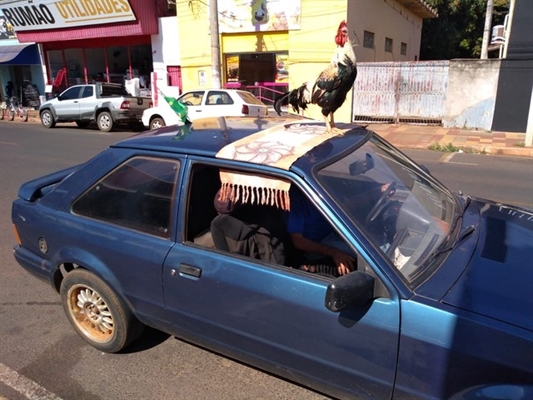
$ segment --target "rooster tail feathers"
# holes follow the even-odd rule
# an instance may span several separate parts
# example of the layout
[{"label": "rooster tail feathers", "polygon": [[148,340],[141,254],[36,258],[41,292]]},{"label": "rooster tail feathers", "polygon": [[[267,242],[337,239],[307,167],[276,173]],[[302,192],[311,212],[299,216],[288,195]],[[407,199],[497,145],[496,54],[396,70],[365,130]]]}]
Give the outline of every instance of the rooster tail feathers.
[{"label": "rooster tail feathers", "polygon": [[311,92],[308,87],[308,83],[306,83],[301,86],[291,91],[287,92],[277,99],[274,104],[274,108],[278,115],[281,115],[281,111],[280,107],[285,106],[290,104],[292,108],[295,113],[299,113],[300,109],[305,110],[307,109],[307,104],[311,103]]},{"label": "rooster tail feathers", "polygon": [[274,105],[273,104],[274,109],[278,115],[279,116],[281,116],[281,106],[284,106],[288,104],[288,99],[291,92],[287,92],[275,100]]}]

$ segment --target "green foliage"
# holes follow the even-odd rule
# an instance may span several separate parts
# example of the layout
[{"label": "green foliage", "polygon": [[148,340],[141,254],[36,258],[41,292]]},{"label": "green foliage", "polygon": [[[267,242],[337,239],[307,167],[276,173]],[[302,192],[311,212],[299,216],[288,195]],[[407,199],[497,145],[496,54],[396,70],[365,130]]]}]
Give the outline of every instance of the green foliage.
[{"label": "green foliage", "polygon": [[[446,60],[456,58],[479,58],[482,44],[486,10],[487,0],[426,0],[439,14],[438,18],[424,20],[422,32],[422,38],[420,60]],[[502,24],[509,8],[509,0],[494,0],[494,8],[492,26]]]}]

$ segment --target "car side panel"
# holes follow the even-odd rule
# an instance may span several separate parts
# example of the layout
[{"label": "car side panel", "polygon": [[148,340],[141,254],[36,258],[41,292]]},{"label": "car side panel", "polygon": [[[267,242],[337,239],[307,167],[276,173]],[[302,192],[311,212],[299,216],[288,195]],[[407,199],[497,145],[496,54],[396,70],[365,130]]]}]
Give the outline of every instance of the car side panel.
[{"label": "car side panel", "polygon": [[287,374],[297,373],[305,377],[303,383],[321,390],[328,386],[336,387],[336,395],[354,395],[387,398],[391,396],[395,373],[399,328],[399,308],[397,300],[378,299],[363,307],[336,313],[327,310],[324,304],[327,285],[331,280],[280,266],[267,265],[255,260],[203,248],[190,244],[177,244],[170,252],[164,266],[163,278],[166,307],[173,315],[173,321],[178,327],[194,332],[203,340],[224,346],[230,355],[245,354],[248,362],[268,364],[273,372]]},{"label": "car side panel", "polygon": [[[533,392],[533,333],[473,314],[467,313],[427,299],[418,297],[411,300],[402,300],[402,326],[397,378],[394,398],[401,398],[439,399],[443,398],[488,398],[483,396],[481,388],[487,388],[493,385],[500,385],[500,398],[528,398],[526,397],[514,397],[515,390]],[[529,371],[523,371],[526,365],[530,366]],[[476,394],[470,397],[465,393]]]},{"label": "car side panel", "polygon": [[[129,302],[136,313],[163,309],[163,296],[161,284],[161,270],[163,261],[172,245],[172,241],[113,225],[44,207],[38,203],[31,203],[20,200],[14,204],[12,215],[23,243],[24,249],[16,248],[15,259],[22,261],[21,265],[34,275],[41,276],[52,282],[57,269],[62,263],[72,263],[93,272],[107,282],[115,291]],[[47,251],[42,251],[42,240],[46,241]]]}]

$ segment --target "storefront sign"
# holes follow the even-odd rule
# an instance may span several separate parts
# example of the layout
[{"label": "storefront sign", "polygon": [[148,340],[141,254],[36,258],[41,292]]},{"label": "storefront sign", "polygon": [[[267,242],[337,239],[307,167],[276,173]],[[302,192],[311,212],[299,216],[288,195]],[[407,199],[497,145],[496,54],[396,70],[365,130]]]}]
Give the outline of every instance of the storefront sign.
[{"label": "storefront sign", "polygon": [[9,3],[4,6],[0,5],[2,13],[15,32],[24,31],[54,29],[82,26],[104,24],[137,20],[128,0],[62,0],[58,1],[42,0],[34,0],[30,2],[22,0],[17,2]]}]

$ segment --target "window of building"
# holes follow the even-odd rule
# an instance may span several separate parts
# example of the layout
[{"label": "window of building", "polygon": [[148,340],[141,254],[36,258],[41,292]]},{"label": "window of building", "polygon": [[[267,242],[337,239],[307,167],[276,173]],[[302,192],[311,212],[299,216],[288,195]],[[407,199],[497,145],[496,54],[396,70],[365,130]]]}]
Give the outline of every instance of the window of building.
[{"label": "window of building", "polygon": [[407,55],[407,44],[403,42],[401,44],[401,55]]},{"label": "window of building", "polygon": [[176,184],[179,168],[179,161],[142,157],[136,157],[127,161],[100,180],[74,202],[72,209],[74,213],[150,234],[165,238],[170,238],[171,215],[176,191]]},{"label": "window of building", "polygon": [[385,52],[391,52],[392,54],[393,48],[393,39],[389,38],[385,38]]},{"label": "window of building", "polygon": [[374,48],[374,40],[375,34],[373,33],[374,32],[364,31],[364,35],[363,46],[367,48]]}]

